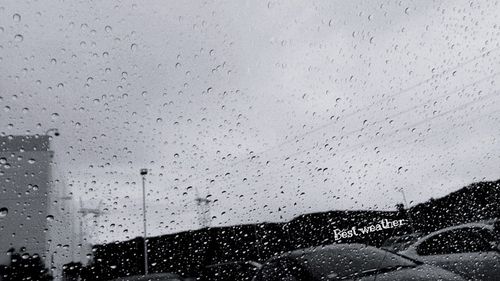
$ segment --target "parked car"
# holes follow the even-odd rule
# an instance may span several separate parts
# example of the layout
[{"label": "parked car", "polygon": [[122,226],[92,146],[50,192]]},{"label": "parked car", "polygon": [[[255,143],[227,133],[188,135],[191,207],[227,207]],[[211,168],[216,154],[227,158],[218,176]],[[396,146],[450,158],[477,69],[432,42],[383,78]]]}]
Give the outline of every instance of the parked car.
[{"label": "parked car", "polygon": [[200,281],[250,281],[257,271],[261,266],[258,262],[250,261],[244,261],[240,262],[234,262],[222,263],[206,266],[203,271],[200,277]]},{"label": "parked car", "polygon": [[174,273],[154,273],[156,274],[141,275],[131,276],[114,279],[111,281],[183,281],[183,279],[178,275]]},{"label": "parked car", "polygon": [[500,280],[500,252],[498,246],[498,241],[496,236],[493,222],[483,222],[479,223],[471,223],[445,228],[427,235],[423,237],[400,253],[404,255],[432,265],[438,266],[461,275],[467,279],[478,280]]},{"label": "parked car", "polygon": [[312,281],[327,280],[331,281],[342,280],[351,280],[370,281],[375,280],[382,281],[413,280],[447,280],[463,280],[463,278],[446,270],[419,262],[388,251],[360,244],[335,244],[333,245],[296,250],[267,261],[254,277],[253,281]]},{"label": "parked car", "polygon": [[398,252],[406,250],[409,246],[416,242],[420,238],[424,236],[422,233],[418,232],[416,233],[406,234],[404,235],[391,237],[386,240],[381,247],[383,249],[393,252]]}]

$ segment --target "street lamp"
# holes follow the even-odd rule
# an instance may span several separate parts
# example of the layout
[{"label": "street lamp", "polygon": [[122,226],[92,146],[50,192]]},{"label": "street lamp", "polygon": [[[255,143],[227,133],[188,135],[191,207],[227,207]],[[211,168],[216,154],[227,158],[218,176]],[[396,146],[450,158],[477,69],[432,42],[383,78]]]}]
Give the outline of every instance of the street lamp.
[{"label": "street lamp", "polygon": [[146,175],[148,174],[148,170],[144,168],[140,169],[140,174],[142,177],[142,182],[143,202],[143,218],[144,238],[144,275],[148,275],[148,266],[147,245],[147,236],[146,215],[146,196],[145,187]]}]

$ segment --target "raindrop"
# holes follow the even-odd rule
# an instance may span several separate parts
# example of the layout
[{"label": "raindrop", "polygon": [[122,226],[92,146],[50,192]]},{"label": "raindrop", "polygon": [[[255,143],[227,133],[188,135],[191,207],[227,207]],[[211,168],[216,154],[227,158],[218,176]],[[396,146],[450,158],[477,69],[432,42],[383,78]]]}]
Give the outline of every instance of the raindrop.
[{"label": "raindrop", "polygon": [[24,38],[21,34],[17,34],[14,36],[14,40],[17,42],[21,42],[25,39]]},{"label": "raindrop", "polygon": [[36,161],[36,160],[32,158],[28,160],[29,165],[30,164],[34,164]]},{"label": "raindrop", "polygon": [[53,221],[54,220],[54,216],[50,215],[47,215],[46,218],[47,221]]},{"label": "raindrop", "polygon": [[105,27],[105,31],[108,33],[110,33],[112,31],[112,27],[108,25]]},{"label": "raindrop", "polygon": [[137,43],[136,45],[135,43],[131,45],[130,48],[134,53],[136,51],[138,46],[137,47]]},{"label": "raindrop", "polygon": [[53,120],[54,120],[58,119],[59,115],[58,113],[52,113],[51,116]]},{"label": "raindrop", "polygon": [[1,209],[0,207],[0,217],[6,217],[8,213],[8,209],[6,207],[2,207]]},{"label": "raindrop", "polygon": [[15,22],[20,22],[21,20],[21,15],[17,13],[16,12],[13,16],[14,23]]}]

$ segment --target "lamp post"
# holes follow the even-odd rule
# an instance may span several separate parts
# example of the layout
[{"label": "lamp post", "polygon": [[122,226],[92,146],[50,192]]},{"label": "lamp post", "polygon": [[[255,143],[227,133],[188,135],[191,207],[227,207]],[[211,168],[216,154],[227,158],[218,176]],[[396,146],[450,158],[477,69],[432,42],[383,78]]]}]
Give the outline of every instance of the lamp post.
[{"label": "lamp post", "polygon": [[412,230],[413,233],[417,232],[416,231],[414,226],[414,222],[409,212],[410,212],[410,208],[407,202],[405,194],[403,188],[401,188],[400,191],[402,193],[403,199],[405,205],[408,210],[406,213],[407,216],[410,222],[410,226]]},{"label": "lamp post", "polygon": [[144,168],[140,170],[140,174],[142,177],[142,183],[143,203],[143,218],[144,238],[144,275],[148,275],[148,265],[147,244],[147,235],[146,214],[146,195],[145,186],[146,176],[148,172],[148,170]]}]

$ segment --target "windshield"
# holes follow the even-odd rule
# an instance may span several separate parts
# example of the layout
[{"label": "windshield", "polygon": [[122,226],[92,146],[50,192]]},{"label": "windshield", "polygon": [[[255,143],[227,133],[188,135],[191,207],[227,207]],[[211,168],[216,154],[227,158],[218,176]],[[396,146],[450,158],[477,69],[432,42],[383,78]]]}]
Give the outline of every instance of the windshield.
[{"label": "windshield", "polygon": [[[13,0],[0,2],[0,278],[4,280],[102,281],[154,274],[177,274],[181,279],[196,280],[207,274],[219,278],[251,280],[257,270],[249,262],[263,264],[290,251],[339,244],[360,244],[400,251],[412,240],[396,240],[385,246],[387,238],[429,234],[451,226],[498,219],[500,184],[500,2],[496,0],[295,0],[177,0]],[[340,273],[360,272],[380,266],[403,265],[408,261],[367,249],[352,249],[338,256],[327,254],[323,262],[339,260],[337,264],[314,267],[318,275],[337,266]],[[472,259],[476,248],[457,242],[452,252],[462,252]],[[453,240],[466,241],[463,234]]]}]

